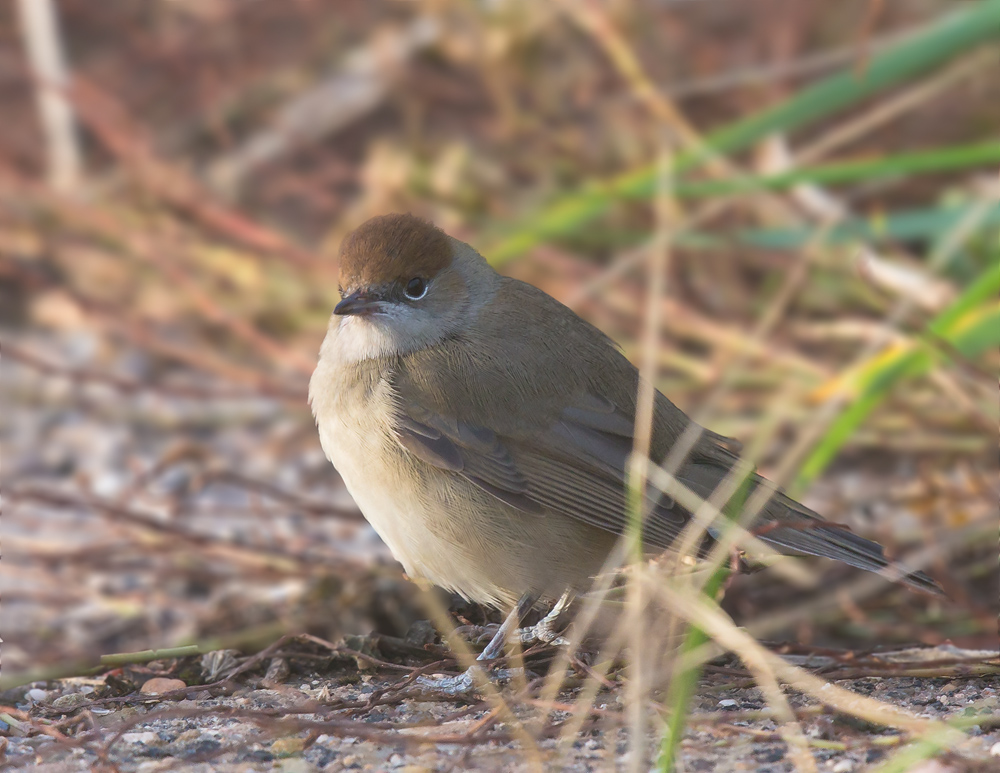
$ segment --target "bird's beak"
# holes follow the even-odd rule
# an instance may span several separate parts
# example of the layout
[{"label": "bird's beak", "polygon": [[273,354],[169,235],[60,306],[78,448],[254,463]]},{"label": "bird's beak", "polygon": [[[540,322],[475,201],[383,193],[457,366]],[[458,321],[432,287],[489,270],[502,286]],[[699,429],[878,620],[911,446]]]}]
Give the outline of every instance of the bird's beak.
[{"label": "bird's beak", "polygon": [[357,291],[346,296],[337,304],[334,310],[334,314],[339,315],[355,315],[362,316],[377,313],[380,309],[382,305],[382,300],[370,293],[363,291]]}]

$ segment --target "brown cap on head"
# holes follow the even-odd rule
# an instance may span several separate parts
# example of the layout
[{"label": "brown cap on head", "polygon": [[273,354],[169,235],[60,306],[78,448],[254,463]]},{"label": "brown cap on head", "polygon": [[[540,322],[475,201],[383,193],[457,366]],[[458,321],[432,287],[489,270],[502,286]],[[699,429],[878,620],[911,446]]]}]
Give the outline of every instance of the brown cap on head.
[{"label": "brown cap on head", "polygon": [[405,282],[414,277],[431,278],[452,262],[452,248],[447,235],[431,223],[409,214],[391,214],[370,218],[346,237],[341,246],[339,268],[340,283],[343,287],[357,289],[398,281]]}]

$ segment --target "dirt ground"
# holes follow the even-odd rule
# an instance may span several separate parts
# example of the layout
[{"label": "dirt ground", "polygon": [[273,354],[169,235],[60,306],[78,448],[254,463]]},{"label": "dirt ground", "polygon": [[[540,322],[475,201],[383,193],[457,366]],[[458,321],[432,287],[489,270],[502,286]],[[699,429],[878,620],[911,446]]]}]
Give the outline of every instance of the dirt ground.
[{"label": "dirt ground", "polygon": [[[213,653],[179,665],[157,662],[125,669],[113,678],[65,680],[45,689],[24,687],[3,697],[16,700],[29,717],[60,717],[54,728],[81,727],[71,742],[59,734],[25,737],[25,725],[15,722],[5,744],[7,767],[51,772],[92,770],[100,766],[123,771],[202,770],[238,771],[387,770],[405,771],[500,770],[529,771],[552,765],[571,772],[627,767],[630,738],[622,707],[622,687],[615,679],[599,692],[574,732],[571,720],[578,714],[579,688],[564,688],[557,697],[556,709],[543,718],[508,685],[509,715],[494,700],[446,700],[415,687],[416,668],[407,677],[391,676],[373,658],[385,655],[374,638],[353,656],[341,649],[335,656],[320,656],[324,648],[290,642],[249,670],[215,686],[185,686],[182,680],[152,686],[153,674],[207,674],[228,659],[230,669],[240,667],[231,653]],[[997,653],[962,650],[947,646],[848,657],[849,652],[786,656],[790,661],[811,666],[851,692],[887,703],[918,718],[958,721],[973,730],[925,770],[948,771],[993,770],[1000,753],[1000,704]],[[714,662],[700,682],[681,749],[680,771],[793,771],[788,747],[761,693],[736,660]],[[792,691],[788,698],[820,769],[844,773],[869,767],[900,747],[905,738],[899,731],[828,710],[811,698]],[[659,734],[653,731],[643,743],[648,760],[656,759]],[[951,674],[947,676],[886,676],[894,671]],[[164,698],[133,692],[141,681],[143,692],[171,690]],[[384,649],[399,655],[403,642],[380,643]]]}]

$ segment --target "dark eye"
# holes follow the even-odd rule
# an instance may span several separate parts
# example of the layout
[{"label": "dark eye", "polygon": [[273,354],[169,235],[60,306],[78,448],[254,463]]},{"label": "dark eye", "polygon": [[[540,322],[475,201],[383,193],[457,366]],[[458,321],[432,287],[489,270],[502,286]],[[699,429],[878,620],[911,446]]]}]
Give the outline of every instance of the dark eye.
[{"label": "dark eye", "polygon": [[428,285],[427,281],[419,277],[414,277],[408,281],[404,291],[406,296],[412,300],[417,300],[421,298],[426,294]]}]

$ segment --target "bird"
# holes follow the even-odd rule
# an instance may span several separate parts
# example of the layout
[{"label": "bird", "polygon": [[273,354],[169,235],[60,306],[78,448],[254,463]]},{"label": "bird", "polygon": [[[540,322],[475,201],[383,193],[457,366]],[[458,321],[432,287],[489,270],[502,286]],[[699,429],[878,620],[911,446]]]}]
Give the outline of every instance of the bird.
[{"label": "bird", "polygon": [[[512,610],[504,626],[539,602],[549,603],[588,589],[630,524],[626,488],[635,432],[639,372],[612,339],[541,289],[498,273],[475,249],[415,215],[395,213],[372,217],[345,237],[339,254],[339,301],[334,308],[309,387],[309,399],[323,449],[362,512],[408,574],[487,606]],[[926,573],[901,568],[886,557],[881,546],[829,521],[776,488],[752,524],[761,540],[781,554],[823,556],[869,571],[889,570],[913,588],[937,594],[939,587]],[[701,427],[696,439],[674,473],[679,482],[706,500],[740,460],[734,441]],[[641,542],[646,553],[668,552],[693,515],[670,496],[649,492]],[[649,459],[660,465],[693,421],[657,389],[654,395]],[[771,483],[752,472],[748,492]]]}]

